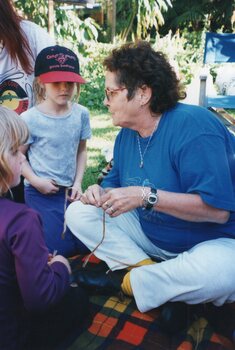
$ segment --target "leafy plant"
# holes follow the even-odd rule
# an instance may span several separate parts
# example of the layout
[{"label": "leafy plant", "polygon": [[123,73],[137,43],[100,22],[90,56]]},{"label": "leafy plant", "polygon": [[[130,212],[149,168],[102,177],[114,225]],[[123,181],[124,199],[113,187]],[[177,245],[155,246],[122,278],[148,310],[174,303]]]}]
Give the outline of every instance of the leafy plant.
[{"label": "leafy plant", "polygon": [[59,43],[66,43],[73,47],[79,47],[82,52],[84,45],[91,40],[97,41],[98,36],[98,31],[100,28],[98,24],[90,17],[87,18],[83,21],[79,18],[77,13],[72,10],[62,10],[57,7],[56,10],[56,20],[55,33]]},{"label": "leafy plant", "polygon": [[[81,47],[90,40],[96,41],[98,37],[98,32],[100,29],[99,25],[90,17],[86,18],[84,21],[79,18],[78,14],[75,10],[71,10],[63,9],[58,4],[54,3],[55,20],[54,25],[55,34],[58,42],[61,44],[65,43],[69,46],[74,47]],[[16,0],[14,4],[17,9],[22,13],[23,13],[24,17],[38,24],[43,27],[47,27],[48,23],[48,7],[47,1],[43,0]]]},{"label": "leafy plant", "polygon": [[117,19],[118,17],[117,25],[117,35],[120,40],[125,41],[129,39],[139,38],[145,39],[150,37],[150,32],[154,27],[157,32],[160,26],[164,25],[164,20],[163,13],[167,12],[168,8],[172,6],[171,0],[133,0],[129,1],[121,0],[117,2]]},{"label": "leafy plant", "polygon": [[167,14],[166,25],[163,29],[165,33],[171,28],[174,32],[178,29],[184,29],[186,28],[191,31],[201,31],[202,29],[206,29],[210,31],[216,31],[221,29],[225,32],[231,32],[233,29],[233,12],[235,9],[235,5],[234,1],[209,0],[172,0],[172,6],[169,10]]},{"label": "leafy plant", "polygon": [[158,30],[160,25],[161,27],[164,23],[164,21],[163,12],[167,12],[168,8],[172,6],[172,5],[170,0],[140,0],[138,1],[137,24],[137,28],[136,33],[138,38],[146,38],[148,35],[150,29],[154,28]]},{"label": "leafy plant", "polygon": [[106,57],[113,47],[113,44],[106,44],[90,42],[89,46],[85,45],[84,48],[84,55],[81,59],[81,70],[83,76],[87,82],[87,84],[83,85],[81,90],[80,99],[80,103],[84,105],[88,108],[92,110],[98,110],[105,111],[106,107],[103,105],[104,93],[104,71],[102,62],[105,56]]},{"label": "leafy plant", "polygon": [[182,83],[185,85],[189,84],[194,74],[197,69],[197,67],[202,66],[203,49],[201,44],[202,38],[203,33],[189,33],[186,31],[182,33],[182,36],[178,31],[175,35],[171,31],[162,38],[158,33],[156,36],[153,46],[156,50],[164,52],[168,59],[175,69]]}]

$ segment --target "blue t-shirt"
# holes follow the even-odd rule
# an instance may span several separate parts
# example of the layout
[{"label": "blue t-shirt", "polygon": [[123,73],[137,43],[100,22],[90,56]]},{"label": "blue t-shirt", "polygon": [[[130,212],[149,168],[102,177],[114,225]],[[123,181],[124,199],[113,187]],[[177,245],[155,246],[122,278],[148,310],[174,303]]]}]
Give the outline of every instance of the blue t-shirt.
[{"label": "blue t-shirt", "polygon": [[[157,211],[138,208],[140,223],[147,237],[158,247],[176,253],[184,251],[203,241],[223,237],[235,238],[235,138],[213,113],[204,108],[178,103],[174,108],[164,113],[146,151],[144,158],[144,167],[140,168],[140,157],[137,139],[137,134],[134,130],[122,129],[116,139],[114,150],[114,166],[102,183],[103,187],[149,186],[169,192],[199,194],[204,202],[213,207],[231,211],[228,223],[222,224],[203,222],[189,222]],[[143,153],[150,138],[140,138],[140,144]]]},{"label": "blue t-shirt", "polygon": [[52,116],[44,114],[34,107],[21,114],[22,119],[25,121],[29,129],[30,135],[28,142],[29,145],[28,156],[30,164],[35,174],[40,177],[52,179],[59,185],[68,187],[72,185],[76,174],[77,166],[77,153],[80,140],[85,140],[91,138],[91,131],[89,117],[89,113],[87,109],[79,104],[73,103],[71,110],[66,114],[62,116]]}]

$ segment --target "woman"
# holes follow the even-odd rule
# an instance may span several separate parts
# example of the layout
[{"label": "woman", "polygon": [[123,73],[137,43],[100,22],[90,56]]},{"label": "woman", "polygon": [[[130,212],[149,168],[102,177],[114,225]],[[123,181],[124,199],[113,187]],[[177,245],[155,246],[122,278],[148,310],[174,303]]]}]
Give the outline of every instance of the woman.
[{"label": "woman", "polygon": [[37,213],[23,204],[19,204],[4,198],[5,193],[20,182],[21,168],[26,157],[19,150],[20,146],[25,143],[28,137],[28,131],[26,125],[16,113],[4,107],[0,107],[0,224],[0,337],[0,348],[8,350],[13,349],[57,349],[80,324],[87,311],[88,301],[86,296],[80,288],[70,287],[70,278],[71,270],[67,259],[60,255],[54,256],[49,254],[44,242],[41,221]]},{"label": "woman", "polygon": [[[104,101],[112,116],[113,124],[122,127],[115,143],[113,168],[103,181],[101,186],[95,185],[89,186],[79,202],[72,203],[67,210],[67,224],[70,229],[96,256],[105,261],[111,270],[123,270],[119,286],[125,294],[134,295],[139,311],[144,312],[159,306],[169,301],[195,304],[211,302],[217,306],[235,301],[235,156],[235,146],[234,137],[212,113],[204,108],[178,103],[185,96],[180,92],[179,83],[175,73],[162,53],[154,51],[147,42],[140,42],[126,45],[114,50],[104,61],[106,72],[106,97]],[[84,269],[79,278],[84,285],[104,287],[115,287],[111,280],[118,274],[112,273],[92,276]],[[101,244],[103,228],[103,212],[105,212],[105,235]]]},{"label": "woman", "polygon": [[[0,2],[0,89],[0,105],[5,106],[15,111],[20,114],[29,108],[33,106],[34,102],[33,87],[34,74],[33,72],[34,64],[37,54],[44,48],[51,45],[54,45],[54,39],[50,37],[46,31],[34,23],[24,20],[16,12],[11,0],[5,0]],[[13,190],[15,200],[19,202],[24,202],[23,181],[20,186]]]}]

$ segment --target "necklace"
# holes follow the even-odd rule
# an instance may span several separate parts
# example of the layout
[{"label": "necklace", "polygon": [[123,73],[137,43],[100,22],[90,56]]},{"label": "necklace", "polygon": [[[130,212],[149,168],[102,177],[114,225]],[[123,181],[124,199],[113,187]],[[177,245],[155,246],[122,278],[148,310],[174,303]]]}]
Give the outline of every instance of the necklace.
[{"label": "necklace", "polygon": [[150,144],[152,138],[157,126],[159,120],[157,119],[156,123],[155,124],[154,128],[149,138],[146,146],[143,152],[142,154],[142,152],[140,142],[140,138],[138,132],[137,133],[137,139],[138,147],[139,151],[140,161],[139,167],[142,168],[144,167],[144,158]]}]

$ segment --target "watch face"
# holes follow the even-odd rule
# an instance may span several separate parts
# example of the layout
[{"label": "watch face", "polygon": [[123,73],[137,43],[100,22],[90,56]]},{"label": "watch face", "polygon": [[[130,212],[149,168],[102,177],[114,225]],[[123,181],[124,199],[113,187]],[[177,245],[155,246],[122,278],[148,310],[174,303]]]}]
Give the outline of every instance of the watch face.
[{"label": "watch face", "polygon": [[158,202],[158,197],[157,190],[155,188],[151,188],[151,190],[146,199],[145,198],[144,208],[148,210],[152,209],[154,205]]},{"label": "watch face", "polygon": [[151,193],[149,197],[148,198],[148,202],[151,204],[155,204],[157,201],[157,195],[152,193]]}]

